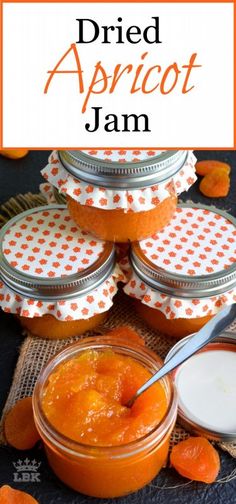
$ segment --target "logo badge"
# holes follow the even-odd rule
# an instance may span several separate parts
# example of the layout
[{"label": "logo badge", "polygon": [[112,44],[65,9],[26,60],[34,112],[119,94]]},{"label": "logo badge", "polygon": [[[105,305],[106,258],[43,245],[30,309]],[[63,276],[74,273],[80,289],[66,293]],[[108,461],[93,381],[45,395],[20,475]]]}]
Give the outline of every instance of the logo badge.
[{"label": "logo badge", "polygon": [[27,458],[24,460],[20,460],[20,458],[17,462],[13,462],[13,465],[16,471],[16,472],[13,473],[13,481],[16,482],[34,482],[41,483],[39,468],[41,464],[41,462],[37,462],[35,459],[31,461]]}]

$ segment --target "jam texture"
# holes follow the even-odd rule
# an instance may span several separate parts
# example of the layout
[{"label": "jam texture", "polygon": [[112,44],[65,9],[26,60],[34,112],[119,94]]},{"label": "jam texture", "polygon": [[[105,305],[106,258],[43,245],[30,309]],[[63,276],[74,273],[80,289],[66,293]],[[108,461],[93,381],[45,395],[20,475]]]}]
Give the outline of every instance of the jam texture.
[{"label": "jam texture", "polygon": [[131,409],[125,406],[127,402],[141,385],[151,377],[150,372],[132,358],[118,354],[109,349],[101,352],[94,350],[88,350],[76,357],[59,365],[57,369],[50,375],[43,399],[43,409],[50,423],[62,434],[73,440],[92,446],[115,446],[129,443],[145,436],[159,424],[165,414],[167,407],[167,397],[163,386],[160,382],[154,385],[137,399]]},{"label": "jam texture", "polygon": [[91,232],[95,236],[101,239],[111,241],[124,243],[125,242],[145,239],[166,226],[170,221],[176,209],[177,203],[176,195],[172,195],[157,204],[155,208],[146,211],[134,212],[130,211],[126,212],[122,209],[106,210],[86,205],[82,205],[69,196],[67,198],[67,203],[70,214],[73,219],[83,230]]}]

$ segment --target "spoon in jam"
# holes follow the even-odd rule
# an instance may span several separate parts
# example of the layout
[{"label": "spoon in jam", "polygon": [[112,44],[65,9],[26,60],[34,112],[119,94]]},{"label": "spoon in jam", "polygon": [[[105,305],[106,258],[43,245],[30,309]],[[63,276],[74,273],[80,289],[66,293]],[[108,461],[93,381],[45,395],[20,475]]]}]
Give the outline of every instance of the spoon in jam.
[{"label": "spoon in jam", "polygon": [[180,349],[146,382],[141,386],[126,404],[126,406],[130,408],[139,396],[151,386],[177,367],[219,335],[223,330],[233,322],[236,316],[236,302],[232,306],[227,306],[221,310],[195,334],[187,341],[185,345]]}]

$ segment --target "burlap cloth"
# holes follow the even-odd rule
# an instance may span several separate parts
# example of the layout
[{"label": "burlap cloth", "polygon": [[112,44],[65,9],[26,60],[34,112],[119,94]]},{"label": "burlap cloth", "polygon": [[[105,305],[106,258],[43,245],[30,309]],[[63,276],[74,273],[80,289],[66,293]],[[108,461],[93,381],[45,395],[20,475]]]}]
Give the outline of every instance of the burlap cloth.
[{"label": "burlap cloth", "polygon": [[[11,388],[4,408],[0,425],[0,443],[5,444],[2,426],[3,426],[3,419],[8,410],[21,398],[32,395],[34,385],[41,370],[46,364],[50,358],[67,345],[79,340],[82,337],[76,337],[64,340],[48,340],[35,337],[27,333],[20,350],[19,357],[15,371]],[[175,344],[175,340],[148,328],[135,312],[132,305],[132,300],[126,296],[120,291],[114,299],[114,304],[111,310],[107,321],[95,331],[85,333],[83,337],[91,335],[102,334],[106,333],[109,329],[122,325],[128,325],[136,330],[145,340],[147,346],[164,358],[171,347]],[[42,195],[33,195],[29,193],[25,195],[19,195],[15,198],[11,198],[8,202],[0,207],[0,227],[10,218],[26,209],[45,204],[46,201]],[[171,446],[188,437],[190,435],[177,423],[171,437]],[[236,443],[218,443],[219,447],[228,452],[231,456],[236,458]],[[236,320],[227,332],[236,333]]]}]

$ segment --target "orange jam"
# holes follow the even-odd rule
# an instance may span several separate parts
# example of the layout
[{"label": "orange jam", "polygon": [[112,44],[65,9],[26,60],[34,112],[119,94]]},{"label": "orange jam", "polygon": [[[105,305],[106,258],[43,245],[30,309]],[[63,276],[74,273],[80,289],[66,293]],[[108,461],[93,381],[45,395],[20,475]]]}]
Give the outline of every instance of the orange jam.
[{"label": "orange jam", "polygon": [[135,306],[137,311],[140,315],[151,328],[157,330],[174,338],[179,339],[196,332],[200,330],[212,317],[212,316],[199,317],[195,318],[183,318],[167,319],[164,313],[159,310],[155,308],[150,307],[144,304],[140,300],[135,300]]},{"label": "orange jam", "polygon": [[40,317],[32,317],[32,318],[20,316],[18,318],[23,328],[27,329],[31,334],[44,338],[51,339],[64,339],[83,334],[84,333],[89,330],[92,330],[104,322],[107,316],[107,312],[102,312],[104,313],[97,314],[87,319],[83,319],[68,321],[61,321],[52,315],[46,314]]},{"label": "orange jam", "polygon": [[161,384],[157,383],[136,400],[132,408],[127,408],[125,404],[142,384],[150,378],[151,374],[142,366],[131,358],[118,355],[111,350],[100,352],[89,350],[59,366],[57,370],[50,376],[48,385],[45,391],[42,404],[44,412],[52,425],[64,435],[74,440],[88,445],[113,446],[131,442],[147,434],[158,424],[165,414],[167,407],[167,400],[164,388]]},{"label": "orange jam", "polygon": [[[157,370],[161,364],[160,359],[150,351],[134,344],[126,348],[123,341],[119,340],[111,343],[110,337],[99,337],[86,344],[87,340],[71,346],[59,354],[55,368],[41,378],[36,386],[34,397],[34,408],[36,425],[44,442],[50,465],[59,478],[71,487],[87,495],[99,497],[116,497],[136,491],[153,479],[160,470],[167,458],[170,433],[175,421],[176,406],[170,393],[171,382],[160,382],[154,385],[139,397],[131,408],[124,406],[136,391],[155,371],[150,369],[152,360]],[[40,408],[44,418],[44,426],[40,415]]]},{"label": "orange jam", "polygon": [[173,195],[168,197],[161,202],[153,209],[145,211],[136,212],[130,211],[126,212],[122,209],[106,210],[90,206],[82,205],[70,197],[67,197],[67,203],[70,214],[73,219],[80,227],[80,228],[93,234],[100,239],[117,242],[125,242],[145,239],[166,226],[170,221],[176,209],[177,203],[177,197]]}]

